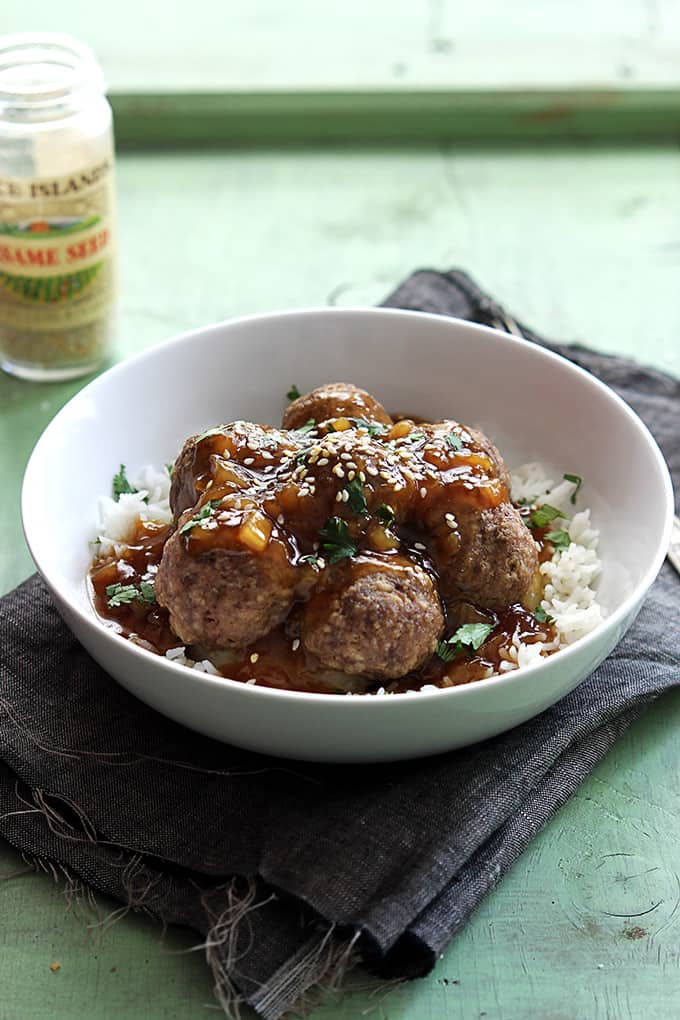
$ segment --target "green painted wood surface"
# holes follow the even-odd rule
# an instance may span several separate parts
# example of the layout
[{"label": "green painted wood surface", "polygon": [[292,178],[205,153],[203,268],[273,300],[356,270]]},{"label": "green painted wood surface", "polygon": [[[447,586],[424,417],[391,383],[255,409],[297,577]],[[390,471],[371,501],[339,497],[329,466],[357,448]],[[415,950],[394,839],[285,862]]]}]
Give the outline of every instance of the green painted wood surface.
[{"label": "green painted wood surface", "polygon": [[320,4],[314,0],[203,0],[200,7],[157,0],[120,0],[105,18],[99,6],[75,0],[22,2],[6,0],[0,19],[0,31],[61,30],[82,37],[93,46],[105,70],[116,115],[119,143],[134,145],[193,143],[266,144],[345,140],[388,143],[440,139],[471,139],[612,137],[644,138],[680,136],[680,8],[675,0],[572,0],[568,3],[547,3],[542,0],[484,0],[464,6],[455,0],[378,0]]},{"label": "green painted wood surface", "polygon": [[[183,329],[233,315],[310,304],[375,304],[413,267],[464,265],[526,321],[549,335],[639,357],[680,374],[680,303],[676,294],[680,249],[680,152],[670,145],[633,150],[597,147],[498,151],[426,147],[417,151],[347,150],[124,155],[118,160],[123,289],[118,357],[126,356]],[[680,836],[677,772],[680,694],[663,699],[621,742],[492,894],[429,978],[372,998],[366,989],[314,1014],[325,1020],[354,1020],[363,1015],[392,1020],[467,1020],[483,1016],[497,1020],[615,1020],[644,1017],[673,1020],[680,1014],[677,846]],[[201,1017],[212,1002],[209,977],[200,953],[178,953],[194,944],[191,933],[170,932],[163,941],[150,922],[129,916],[104,933],[89,929],[82,912],[67,911],[63,895],[47,876],[24,875],[0,883],[0,1020],[123,1020]],[[17,498],[24,464],[35,438],[80,383],[38,386],[0,377],[0,590],[6,590],[32,570],[20,533]],[[0,848],[0,876],[23,866],[13,850]]]}]

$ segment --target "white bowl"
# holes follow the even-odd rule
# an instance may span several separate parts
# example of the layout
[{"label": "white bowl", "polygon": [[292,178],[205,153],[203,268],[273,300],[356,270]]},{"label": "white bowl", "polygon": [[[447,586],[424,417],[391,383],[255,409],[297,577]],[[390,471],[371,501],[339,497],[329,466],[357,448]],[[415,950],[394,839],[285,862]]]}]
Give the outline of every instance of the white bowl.
[{"label": "white bowl", "polygon": [[[118,365],[84,388],[52,421],[37,444],[26,471],[22,496],[23,526],[32,555],[64,619],[94,658],[129,691],[164,714],[211,737],[267,753],[300,759],[355,762],[400,759],[441,752],[485,739],[527,720],[567,694],[601,662],[629,628],[662,563],[668,544],[673,513],[670,477],[658,447],[641,421],[619,398],[582,369],[534,345],[488,328],[437,316],[392,310],[323,308],[244,318],[192,331]],[[240,418],[277,424],[286,403],[285,393],[294,382],[301,392],[337,379],[352,382],[375,394],[387,407],[436,419],[449,417],[480,426],[496,441],[510,466],[535,459],[584,477],[583,498],[601,532],[602,580],[598,596],[608,616],[596,631],[536,666],[457,688],[382,697],[308,694],[267,689],[193,671],[123,640],[96,619],[85,586],[100,495],[110,492],[111,479],[121,462],[132,472],[146,464],[161,465],[174,459],[185,437],[218,423]]]}]

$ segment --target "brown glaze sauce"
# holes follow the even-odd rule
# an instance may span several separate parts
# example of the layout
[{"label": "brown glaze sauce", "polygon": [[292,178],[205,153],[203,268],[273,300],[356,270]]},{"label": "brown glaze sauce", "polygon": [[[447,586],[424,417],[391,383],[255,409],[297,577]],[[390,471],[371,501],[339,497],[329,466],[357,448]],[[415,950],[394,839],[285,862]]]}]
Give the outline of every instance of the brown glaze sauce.
[{"label": "brown glaze sauce", "polygon": [[[188,554],[196,556],[218,547],[237,554],[262,548],[279,562],[281,571],[294,570],[309,576],[311,588],[318,568],[302,557],[323,556],[318,534],[330,516],[339,516],[347,525],[358,552],[351,562],[354,573],[361,570],[362,553],[393,553],[396,560],[405,555],[422,566],[436,579],[437,563],[455,551],[458,534],[445,519],[452,507],[462,512],[493,507],[508,499],[507,487],[497,476],[488,451],[478,445],[464,426],[454,423],[429,424],[402,418],[376,435],[338,419],[309,431],[288,431],[241,423],[211,430],[193,444],[191,469],[173,481],[172,501]],[[90,572],[94,606],[99,616],[123,636],[162,655],[182,644],[170,627],[168,612],[157,604],[139,600],[111,608],[106,589],[115,584],[139,586],[142,581],[153,582],[166,540],[175,528],[141,521],[124,553],[97,559]],[[356,690],[402,692],[430,685],[445,687],[469,683],[498,672],[516,633],[525,643],[555,639],[553,626],[538,621],[532,611],[518,604],[496,612],[457,602],[445,605],[447,639],[465,622],[487,622],[494,628],[478,651],[464,650],[447,663],[435,655],[419,670],[389,684],[358,685]],[[306,652],[297,637],[295,609],[284,623],[239,653],[231,653],[220,669],[223,676],[268,687],[323,693],[346,692],[347,677],[337,678]],[[365,512],[351,512],[338,494],[356,478],[366,503]],[[534,531],[541,562],[552,555],[553,547],[544,539],[548,529]],[[381,521],[375,512],[386,504],[394,516],[394,523]],[[187,648],[188,657],[205,658],[206,652]],[[532,594],[536,605],[540,596],[539,589]],[[527,519],[530,509],[519,509]],[[446,436],[458,437],[453,445]]]}]

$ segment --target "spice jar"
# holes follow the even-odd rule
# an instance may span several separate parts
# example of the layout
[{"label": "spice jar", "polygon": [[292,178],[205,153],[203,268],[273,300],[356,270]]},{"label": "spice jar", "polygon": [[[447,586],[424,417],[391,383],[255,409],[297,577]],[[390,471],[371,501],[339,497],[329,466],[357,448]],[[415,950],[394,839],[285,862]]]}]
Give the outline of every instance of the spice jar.
[{"label": "spice jar", "polygon": [[67,36],[22,34],[0,37],[0,364],[10,374],[37,381],[73,378],[93,370],[106,354],[112,332],[115,294],[114,156],[111,109],[105,97],[102,73],[89,47]]}]

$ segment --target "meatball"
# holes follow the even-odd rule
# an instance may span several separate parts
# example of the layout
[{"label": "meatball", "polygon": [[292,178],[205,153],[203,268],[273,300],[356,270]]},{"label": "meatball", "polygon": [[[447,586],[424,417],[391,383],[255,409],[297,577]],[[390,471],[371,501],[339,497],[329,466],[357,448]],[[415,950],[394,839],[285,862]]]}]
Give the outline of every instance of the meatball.
[{"label": "meatball", "polygon": [[312,418],[318,423],[330,418],[345,417],[354,417],[385,424],[392,424],[391,417],[378,401],[365,391],[347,383],[335,383],[322,386],[298,398],[289,405],[283,415],[282,424],[285,429],[298,429]]},{"label": "meatball", "polygon": [[444,621],[438,594],[430,576],[419,566],[405,557],[374,555],[340,569],[336,585],[312,597],[302,612],[301,636],[304,647],[329,668],[377,679],[394,679],[416,669],[431,657],[443,629]]},{"label": "meatball", "polygon": [[500,479],[506,486],[509,493],[511,488],[511,476],[502,456],[497,448],[481,430],[464,425],[452,420],[447,420],[439,422],[420,425],[418,429],[434,439],[441,439],[450,433],[467,433],[471,440],[473,449],[486,455],[491,462],[491,475]]},{"label": "meatball", "polygon": [[172,471],[170,493],[170,507],[176,520],[182,512],[196,504],[198,497],[195,486],[194,463],[198,436],[193,436],[186,440],[173,466]]},{"label": "meatball", "polygon": [[460,542],[458,551],[445,561],[439,564],[441,592],[444,599],[463,598],[486,608],[502,608],[523,600],[531,588],[538,565],[538,549],[531,533],[514,507],[509,503],[502,503],[497,506],[477,512],[471,511],[457,514]]},{"label": "meatball", "polygon": [[278,545],[273,542],[265,553],[240,552],[218,547],[193,556],[187,551],[185,538],[178,529],[166,543],[155,582],[155,592],[158,603],[169,610],[171,627],[184,644],[201,644],[221,649],[240,648],[258,639],[284,620],[290,611],[296,598],[295,573],[289,563],[276,553]]}]

